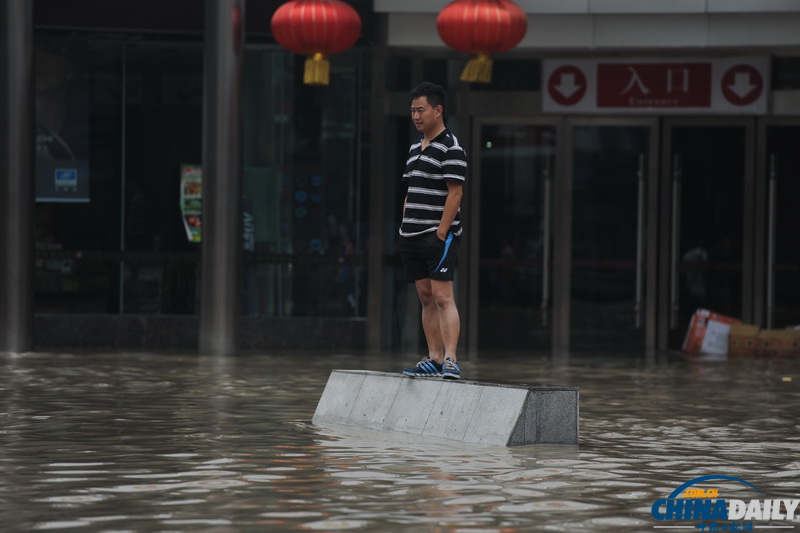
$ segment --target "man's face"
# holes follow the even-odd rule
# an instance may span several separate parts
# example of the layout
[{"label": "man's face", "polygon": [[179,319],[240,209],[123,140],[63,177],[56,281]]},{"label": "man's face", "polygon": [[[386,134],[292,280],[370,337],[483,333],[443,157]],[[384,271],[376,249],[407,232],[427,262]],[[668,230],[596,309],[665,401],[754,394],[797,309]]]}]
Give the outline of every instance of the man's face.
[{"label": "man's face", "polygon": [[438,127],[441,119],[442,107],[438,106],[434,108],[429,103],[426,96],[422,96],[413,100],[411,108],[411,115],[412,121],[418,131],[424,133],[432,130]]}]

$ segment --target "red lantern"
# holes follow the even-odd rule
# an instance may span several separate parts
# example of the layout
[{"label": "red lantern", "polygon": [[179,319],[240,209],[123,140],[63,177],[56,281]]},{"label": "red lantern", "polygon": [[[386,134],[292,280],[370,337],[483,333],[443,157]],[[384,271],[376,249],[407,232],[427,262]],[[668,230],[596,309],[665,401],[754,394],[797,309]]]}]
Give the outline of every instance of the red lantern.
[{"label": "red lantern", "polygon": [[527,31],[527,18],[522,9],[510,0],[455,0],[442,10],[437,19],[437,27],[439,35],[446,44],[456,50],[473,54],[473,58],[468,63],[461,75],[461,81],[480,82],[491,82],[492,64],[490,54],[499,53],[511,49],[521,41]]},{"label": "red lantern", "polygon": [[296,53],[308,55],[305,66],[304,83],[324,85],[329,84],[329,68],[328,55],[341,52],[351,47],[357,40],[361,31],[361,19],[357,12],[350,5],[338,0],[292,0],[280,6],[272,17],[271,26],[276,41],[284,47]]}]

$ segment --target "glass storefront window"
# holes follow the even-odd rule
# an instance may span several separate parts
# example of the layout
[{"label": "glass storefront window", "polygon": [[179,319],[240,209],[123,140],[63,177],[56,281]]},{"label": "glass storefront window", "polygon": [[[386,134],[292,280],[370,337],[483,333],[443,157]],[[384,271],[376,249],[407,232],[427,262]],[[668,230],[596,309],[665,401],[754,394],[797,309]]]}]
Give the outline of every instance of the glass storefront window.
[{"label": "glass storefront window", "polygon": [[278,47],[261,47],[247,51],[245,62],[245,83],[244,190],[245,220],[251,220],[252,237],[245,242],[244,313],[251,316],[305,316],[358,317],[366,314],[365,273],[367,228],[366,187],[362,180],[361,145],[363,110],[367,109],[368,82],[361,75],[364,53],[355,50],[332,57],[330,86],[307,86],[302,83],[303,58],[286,52]]},{"label": "glass storefront window", "polygon": [[[123,312],[134,314],[196,314],[199,310],[196,284],[199,280],[199,243],[189,241],[179,209],[182,165],[202,165],[202,96],[203,50],[200,44],[153,44],[131,44],[125,47],[125,175],[124,260]],[[180,260],[175,260],[174,254],[180,254]]]},{"label": "glass storefront window", "polygon": [[121,96],[122,92],[122,55],[119,45],[55,39],[37,36],[35,45],[36,173],[35,242],[36,254],[34,286],[36,311],[41,312],[80,313],[114,313],[119,307],[119,264],[106,256],[108,251],[118,250],[120,241],[120,217],[122,138]]},{"label": "glass storefront window", "polygon": [[[188,166],[202,167],[203,46],[198,42],[119,42],[51,35],[37,37],[37,151],[36,264],[36,312],[67,313],[196,314],[199,310],[200,243],[185,227],[181,200],[182,174]],[[332,58],[331,85],[313,88],[302,84],[303,58],[276,46],[257,46],[246,50],[243,155],[243,234],[242,313],[249,316],[363,317],[366,313],[367,186],[364,177],[369,101],[368,54],[357,48]]]}]

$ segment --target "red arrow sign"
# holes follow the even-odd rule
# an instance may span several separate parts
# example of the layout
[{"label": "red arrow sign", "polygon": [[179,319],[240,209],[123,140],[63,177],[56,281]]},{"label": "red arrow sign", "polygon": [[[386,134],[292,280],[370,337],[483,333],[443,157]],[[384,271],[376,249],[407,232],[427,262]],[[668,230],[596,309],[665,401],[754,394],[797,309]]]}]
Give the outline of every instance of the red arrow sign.
[{"label": "red arrow sign", "polygon": [[741,64],[730,68],[722,77],[721,86],[722,92],[725,98],[734,105],[741,106],[749,105],[758,99],[763,90],[764,81],[757,69],[749,65]]},{"label": "red arrow sign", "polygon": [[558,104],[564,106],[570,106],[576,104],[585,96],[587,89],[587,81],[586,77],[582,71],[576,67],[571,65],[566,65],[560,67],[553,71],[548,81],[548,92],[552,99]]}]

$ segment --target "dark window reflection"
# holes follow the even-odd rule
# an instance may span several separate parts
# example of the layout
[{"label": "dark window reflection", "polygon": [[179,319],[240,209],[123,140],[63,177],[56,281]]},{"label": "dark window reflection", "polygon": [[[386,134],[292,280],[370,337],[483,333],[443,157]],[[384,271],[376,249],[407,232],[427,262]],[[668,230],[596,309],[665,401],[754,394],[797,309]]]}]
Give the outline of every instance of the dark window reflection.
[{"label": "dark window reflection", "polygon": [[35,267],[35,304],[37,312],[85,312],[98,313],[115,312],[119,306],[119,267],[117,263],[91,256],[91,252],[118,250],[120,241],[121,101],[122,54],[119,45],[66,41],[39,36],[35,46],[36,122],[35,144],[36,152],[36,173],[35,244],[37,252]]},{"label": "dark window reflection", "polygon": [[273,47],[248,51],[246,56],[244,166],[244,204],[250,208],[252,231],[245,246],[244,313],[253,316],[364,316],[366,306],[365,254],[368,235],[367,186],[363,181],[362,144],[368,141],[363,110],[368,109],[369,81],[360,71],[364,66],[364,53],[354,50],[331,58],[330,86],[307,86],[302,83],[303,58]]},{"label": "dark window reflection", "polygon": [[[181,181],[187,168],[202,168],[203,49],[201,43],[127,43],[77,40],[55,36],[37,39],[37,170],[41,175],[36,212],[36,312],[164,314],[194,314],[198,312],[200,244],[191,231],[202,227],[202,216],[186,216],[188,202],[202,203],[202,185],[188,192],[197,195],[186,200],[187,184]],[[365,251],[368,240],[368,188],[363,169],[368,168],[370,87],[368,55],[357,49],[332,57],[331,85],[313,88],[302,84],[303,59],[274,45],[246,52],[243,153],[243,313],[253,316],[364,316],[366,307]]]}]

